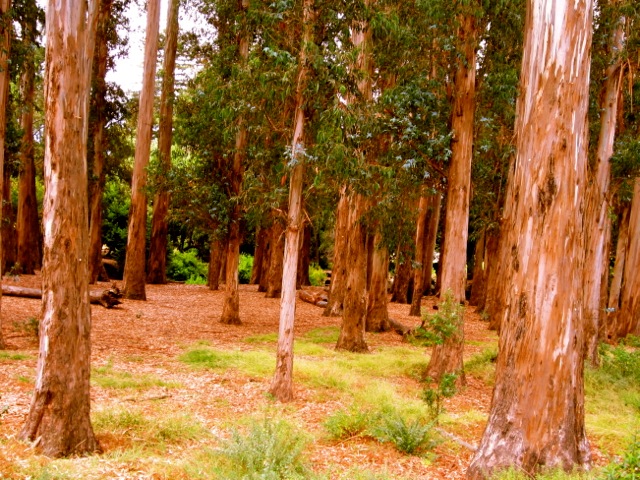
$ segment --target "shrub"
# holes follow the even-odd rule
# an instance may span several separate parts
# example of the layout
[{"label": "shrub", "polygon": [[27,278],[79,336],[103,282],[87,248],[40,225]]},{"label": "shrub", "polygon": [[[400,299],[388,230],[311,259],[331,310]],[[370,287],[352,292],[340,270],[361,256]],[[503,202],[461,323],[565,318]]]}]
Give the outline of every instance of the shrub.
[{"label": "shrub", "polygon": [[250,255],[246,254],[240,254],[239,261],[239,284],[249,284],[250,282],[253,265],[254,257]]},{"label": "shrub", "polygon": [[198,259],[196,249],[190,249],[184,252],[181,252],[175,249],[170,253],[167,271],[167,276],[173,280],[180,281],[192,281],[197,278],[201,278],[206,279],[207,275],[207,267],[205,263]]},{"label": "shrub", "polygon": [[431,437],[432,424],[424,424],[418,420],[408,422],[396,412],[385,416],[384,415],[382,423],[374,430],[374,435],[379,441],[392,443],[398,451],[410,455],[422,452],[424,450],[433,447],[434,443]]},{"label": "shrub", "polygon": [[604,469],[602,480],[635,480],[640,479],[640,439],[636,436],[625,451],[622,458],[618,461],[612,463]]},{"label": "shrub", "polygon": [[242,433],[234,428],[229,439],[224,441],[219,453],[222,459],[227,461],[228,476],[223,478],[264,479],[298,479],[308,478],[309,471],[303,461],[302,452],[307,443],[307,439],[292,425],[284,420],[266,419],[260,423],[254,421],[248,433]]},{"label": "shrub", "polygon": [[310,265],[309,270],[309,279],[312,286],[323,287],[325,283],[327,276],[326,272],[318,265],[314,263]]},{"label": "shrub", "polygon": [[340,410],[333,414],[325,421],[324,425],[332,438],[337,440],[341,440],[353,437],[365,433],[369,427],[372,417],[368,411],[364,411],[353,405],[349,410]]},{"label": "shrub", "polygon": [[444,410],[442,405],[443,399],[453,397],[457,391],[456,387],[457,375],[455,374],[444,374],[436,388],[431,387],[432,379],[428,378],[426,379],[427,385],[422,393],[422,398],[428,405],[432,418],[437,422],[439,416]]},{"label": "shrub", "polygon": [[418,328],[414,334],[414,338],[421,344],[431,345],[442,344],[447,339],[456,334],[462,323],[464,312],[464,307],[454,299],[451,291],[447,291],[444,296],[444,300],[439,304],[438,311],[432,314],[423,314],[422,325]]}]

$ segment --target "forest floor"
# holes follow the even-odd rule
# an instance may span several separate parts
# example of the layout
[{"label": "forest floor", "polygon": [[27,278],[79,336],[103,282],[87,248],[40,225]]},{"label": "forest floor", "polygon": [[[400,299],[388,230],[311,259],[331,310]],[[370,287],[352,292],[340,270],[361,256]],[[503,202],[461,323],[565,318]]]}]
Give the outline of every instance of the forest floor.
[{"label": "forest floor", "polygon": [[[87,458],[56,461],[36,455],[29,444],[16,440],[28,409],[34,382],[38,346],[35,330],[41,307],[39,300],[3,296],[2,301],[2,329],[8,347],[0,357],[0,478],[119,478],[126,479],[169,478],[215,478],[197,473],[197,458],[204,450],[213,449],[235,429],[246,426],[250,420],[269,417],[290,419],[310,440],[303,453],[312,471],[323,478],[412,479],[462,479],[472,452],[458,441],[442,437],[431,453],[420,455],[406,455],[366,434],[336,439],[327,434],[326,421],[337,412],[369,408],[376,402],[395,404],[409,415],[423,415],[425,407],[419,395],[424,386],[419,373],[426,366],[430,349],[407,343],[396,333],[366,334],[371,353],[365,356],[333,351],[341,319],[322,317],[322,308],[298,301],[295,330],[296,338],[309,340],[296,348],[295,401],[285,405],[277,403],[267,394],[274,366],[279,313],[279,299],[267,299],[255,286],[240,286],[241,326],[230,326],[219,323],[225,291],[210,291],[204,286],[170,284],[161,286],[147,285],[147,301],[125,301],[114,310],[92,305],[92,413],[95,430],[104,453]],[[462,441],[475,445],[480,439],[489,408],[493,381],[491,354],[497,347],[497,337],[471,306],[465,310],[465,359],[488,359],[488,368],[468,368],[466,385],[452,398],[445,398],[440,427]],[[178,439],[156,429],[165,440],[146,438],[137,427],[121,428],[104,420],[128,412],[160,423],[181,414],[198,426]],[[218,367],[196,368],[184,356],[193,350],[216,352],[220,361]],[[389,304],[390,317],[406,325],[417,326],[421,319],[408,316],[409,305]],[[5,280],[9,284],[39,288],[39,276],[23,276]],[[605,462],[598,445],[601,439],[595,438],[591,442],[597,464]],[[436,298],[426,297],[422,306],[430,311]],[[92,290],[108,289],[109,284],[98,284]]]}]

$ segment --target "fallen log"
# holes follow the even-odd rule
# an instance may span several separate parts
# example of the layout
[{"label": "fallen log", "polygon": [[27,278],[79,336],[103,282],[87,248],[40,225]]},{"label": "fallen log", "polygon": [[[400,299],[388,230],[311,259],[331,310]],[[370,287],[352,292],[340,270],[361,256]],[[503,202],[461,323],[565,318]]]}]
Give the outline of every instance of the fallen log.
[{"label": "fallen log", "polygon": [[[119,299],[123,296],[115,285],[110,289],[99,292],[90,292],[90,302],[93,304],[99,304],[106,308],[112,308],[122,302]],[[39,289],[2,284],[2,294],[6,296],[13,296],[27,298],[42,299],[42,291]]]},{"label": "fallen log", "polygon": [[316,293],[306,290],[300,290],[298,294],[299,298],[303,301],[323,308],[326,306],[328,299],[326,293],[322,292],[320,293]]}]

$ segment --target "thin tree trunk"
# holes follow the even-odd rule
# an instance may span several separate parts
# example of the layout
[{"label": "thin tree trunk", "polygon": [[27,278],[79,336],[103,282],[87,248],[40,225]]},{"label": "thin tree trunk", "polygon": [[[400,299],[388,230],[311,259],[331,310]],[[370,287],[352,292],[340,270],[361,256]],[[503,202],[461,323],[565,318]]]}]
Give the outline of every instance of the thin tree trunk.
[{"label": "thin tree trunk", "polygon": [[[176,54],[177,50],[179,26],[179,12],[180,0],[170,0],[168,5],[163,80],[160,105],[158,148],[160,171],[163,179],[167,176],[171,168],[171,154],[173,122],[173,112]],[[159,190],[155,196],[153,204],[152,228],[150,242],[147,282],[151,284],[163,284],[167,282],[166,269],[168,238],[168,216],[170,197],[169,191],[165,187],[161,180]]]},{"label": "thin tree trunk", "polygon": [[[0,192],[4,191],[5,182],[4,178],[5,162],[6,114],[10,80],[8,59],[10,55],[10,47],[11,31],[10,22],[0,22],[0,55],[0,180],[2,183],[0,186]],[[0,286],[4,272],[4,266],[2,260],[4,257],[4,236],[0,234]],[[11,0],[0,0],[0,15],[4,16],[8,14],[11,7]],[[2,333],[2,315],[0,315],[0,350],[6,347]],[[4,210],[0,208],[0,224],[4,225],[5,221]],[[0,306],[1,304],[1,291],[0,293]]]},{"label": "thin tree trunk", "polygon": [[640,177],[635,180],[633,201],[630,208],[629,230],[629,242],[626,257],[621,294],[620,311],[618,316],[617,335],[618,338],[623,338],[630,334],[636,335],[640,335],[640,294],[640,275],[637,274],[640,269]]},{"label": "thin tree trunk", "polygon": [[[497,470],[514,467],[533,476],[539,467],[572,469],[590,464],[590,451],[585,432],[583,364],[585,344],[581,294],[584,274],[584,246],[582,213],[586,179],[588,136],[587,120],[593,5],[592,1],[561,2],[553,0],[528,0],[525,39],[516,122],[517,156],[504,211],[503,232],[513,274],[507,279],[509,287],[502,313],[501,332],[495,384],[489,420],[479,447],[467,472],[469,479],[486,478]],[[554,18],[544,14],[555,11]]]},{"label": "thin tree trunk", "polygon": [[602,89],[601,120],[595,168],[587,190],[584,231],[586,236],[584,300],[585,334],[587,345],[587,357],[593,366],[597,366],[599,362],[598,349],[600,333],[600,324],[605,305],[602,301],[602,286],[608,279],[609,261],[608,257],[611,237],[611,222],[609,214],[609,208],[611,165],[610,160],[613,154],[617,115],[618,99],[620,91],[620,70],[622,62],[618,57],[623,48],[624,38],[624,19],[620,19],[614,33],[612,42],[613,62],[607,68],[605,82]]},{"label": "thin tree trunk", "polygon": [[498,254],[498,248],[499,236],[496,231],[491,230],[485,232],[485,246],[481,260],[484,271],[482,275],[483,281],[481,286],[477,287],[474,279],[472,294],[472,298],[477,289],[475,304],[479,312],[485,311],[487,300],[492,294],[489,291],[489,287],[492,283],[492,275],[495,273]]},{"label": "thin tree trunk", "polygon": [[305,91],[308,81],[309,69],[308,50],[313,40],[313,28],[314,4],[313,0],[303,0],[303,32],[298,63],[298,74],[295,103],[294,131],[291,146],[291,157],[293,165],[290,182],[288,218],[284,252],[284,266],[282,280],[282,298],[281,303],[276,368],[269,392],[282,402],[292,401],[293,397],[293,357],[294,325],[296,305],[296,286],[298,267],[298,256],[300,252],[300,235],[305,226],[302,208],[303,199],[304,167],[305,149],[304,145],[305,123]]},{"label": "thin tree trunk", "polygon": [[472,277],[473,284],[472,282],[471,292],[469,300],[469,305],[477,306],[484,293],[486,286],[486,270],[485,259],[487,247],[487,242],[488,236],[486,226],[480,234],[480,236],[477,241],[474,256],[474,265]]},{"label": "thin tree trunk", "polygon": [[609,293],[607,323],[605,330],[607,339],[612,342],[617,342],[618,338],[618,322],[620,310],[620,302],[623,278],[629,241],[629,233],[630,205],[626,204],[619,215],[618,228],[618,236],[613,274]]},{"label": "thin tree trunk", "polygon": [[[454,301],[461,302],[465,300],[466,272],[466,258],[468,231],[471,167],[474,127],[475,98],[476,56],[478,29],[475,17],[469,13],[459,16],[460,25],[458,31],[461,56],[458,58],[454,81],[455,92],[452,115],[452,127],[454,134],[452,142],[452,155],[448,179],[449,185],[447,197],[444,246],[440,259],[442,276],[440,296],[441,300],[448,291],[452,293]],[[438,382],[442,373],[458,373],[461,382],[464,382],[463,365],[464,334],[462,322],[458,332],[446,339],[444,343],[434,347],[428,368],[429,375]]]},{"label": "thin tree trunk", "polygon": [[2,245],[2,272],[8,272],[15,267],[17,256],[17,240],[15,218],[15,211],[12,204],[11,185],[11,170],[6,163],[3,172],[2,201],[2,224],[0,227],[0,233]]},{"label": "thin tree trunk", "polygon": [[102,260],[102,208],[105,177],[104,165],[105,161],[105,138],[104,134],[106,123],[106,79],[108,56],[108,27],[113,4],[113,0],[101,0],[99,9],[92,79],[93,92],[90,109],[92,113],[89,122],[89,138],[93,148],[87,148],[92,153],[91,174],[89,182],[89,255],[90,283],[96,283],[105,272]]},{"label": "thin tree trunk", "polygon": [[[83,454],[100,450],[90,420],[90,388],[91,324],[88,281],[88,210],[86,156],[90,80],[97,16],[97,1],[77,3],[60,0],[50,0],[46,18],[47,30],[45,108],[45,149],[44,172],[46,189],[43,215],[44,237],[43,288],[43,316],[40,326],[40,349],[34,391],[28,416],[20,435],[23,440],[35,441],[37,449],[45,455],[53,457]],[[64,92],[65,102],[60,102]]]},{"label": "thin tree trunk", "polygon": [[[40,232],[37,201],[36,196],[36,176],[34,158],[34,138],[33,138],[35,62],[32,46],[35,41],[34,35],[35,25],[35,17],[22,21],[23,38],[26,43],[26,53],[21,81],[21,90],[22,110],[20,124],[23,131],[21,146],[17,222],[17,263],[19,264],[21,273],[32,274],[41,267]],[[35,1],[31,7],[35,9]]]},{"label": "thin tree trunk", "polygon": [[396,254],[396,260],[394,280],[392,291],[391,302],[405,304],[409,303],[407,295],[412,271],[410,257],[410,250],[405,244],[398,247]]},{"label": "thin tree trunk", "polygon": [[311,238],[311,227],[309,223],[305,223],[300,244],[300,249],[297,276],[297,288],[301,288],[303,286],[307,286],[311,285],[309,274],[310,262]]},{"label": "thin tree trunk", "polygon": [[[242,323],[240,318],[239,305],[239,275],[238,271],[241,239],[240,224],[242,209],[240,198],[248,140],[248,133],[244,118],[242,116],[238,122],[238,130],[236,134],[235,146],[229,183],[232,200],[229,222],[228,239],[228,248],[226,258],[226,270],[225,295],[220,323],[238,325]],[[246,64],[249,54],[249,37],[248,32],[244,31],[239,36],[238,51],[242,64]],[[240,0],[239,5],[246,18],[249,0]]]},{"label": "thin tree trunk", "polygon": [[217,239],[210,241],[210,257],[208,269],[208,279],[207,284],[210,290],[218,290],[221,276],[223,255],[226,250],[226,245],[224,241]]},{"label": "thin tree trunk", "polygon": [[267,246],[267,235],[268,231],[263,227],[258,227],[256,233],[256,242],[254,254],[254,260],[251,275],[250,284],[259,284],[262,274],[262,270],[263,260]]},{"label": "thin tree trunk", "polygon": [[421,317],[421,305],[423,289],[423,263],[425,235],[428,211],[427,207],[428,201],[427,194],[420,195],[418,210],[418,216],[416,228],[415,247],[416,255],[413,273],[414,282],[413,287],[412,301],[410,309],[409,316]]},{"label": "thin tree trunk", "polygon": [[330,288],[328,302],[322,316],[336,317],[341,315],[343,310],[344,296],[346,284],[347,269],[346,256],[347,249],[349,206],[346,190],[346,187],[342,187],[336,212],[336,221],[334,237],[334,255],[331,274]]},{"label": "thin tree trunk", "polygon": [[269,276],[268,274],[271,261],[271,256],[273,249],[273,233],[272,231],[274,227],[273,224],[266,229],[265,234],[265,245],[264,252],[262,257],[261,274],[259,280],[258,292],[266,292],[268,288],[268,284]]},{"label": "thin tree trunk", "polygon": [[266,290],[266,298],[280,298],[281,294],[284,256],[285,232],[285,228],[281,221],[277,216],[278,214],[274,213],[274,220],[271,229],[271,249],[269,259],[269,266],[267,271]]},{"label": "thin tree trunk", "polygon": [[158,45],[160,9],[159,0],[147,0],[147,20],[143,78],[143,83],[140,95],[133,177],[132,184],[131,211],[129,221],[127,247],[124,274],[124,294],[126,299],[146,300],[145,278],[146,254],[145,250],[146,238],[147,200],[146,194],[147,174],[146,169],[149,163],[153,121],[154,88],[155,84],[156,60]]}]

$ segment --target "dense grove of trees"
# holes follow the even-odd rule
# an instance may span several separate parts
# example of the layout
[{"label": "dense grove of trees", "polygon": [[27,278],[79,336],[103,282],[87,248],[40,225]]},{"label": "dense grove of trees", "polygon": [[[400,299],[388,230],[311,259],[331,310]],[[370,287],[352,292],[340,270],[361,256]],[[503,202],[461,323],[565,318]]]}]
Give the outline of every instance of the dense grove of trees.
[{"label": "dense grove of trees", "polygon": [[[101,253],[105,244],[123,277],[126,298],[145,300],[145,283],[165,283],[173,252],[192,250],[209,265],[208,288],[226,289],[221,323],[244,323],[238,289],[240,252],[253,254],[252,282],[269,297],[282,297],[277,366],[270,392],[283,402],[293,398],[292,355],[296,289],[307,283],[310,261],[332,270],[326,315],[343,317],[337,349],[367,353],[366,332],[389,330],[388,295],[419,317],[421,296],[433,294],[456,304],[467,301],[486,313],[490,327],[501,331],[496,383],[488,427],[468,474],[478,479],[514,463],[531,472],[541,465],[588,465],[590,460],[584,428],[583,361],[598,363],[597,344],[640,332],[640,142],[639,13],[633,0],[430,1],[368,0],[345,2],[330,0],[169,0],[165,36],[159,31],[160,0],[148,0],[143,89],[133,97],[105,79],[126,46],[128,0],[56,0],[43,12],[33,0],[0,0],[0,176],[2,180],[1,271],[29,274],[42,267],[44,300],[38,380],[24,438],[41,437],[38,447],[54,456],[98,449],[88,418],[89,330],[88,283],[107,278]],[[463,384],[464,325],[459,321],[431,354],[427,374],[435,380],[453,374]],[[179,15],[199,17],[199,28],[183,30]],[[43,56],[42,33],[46,22],[47,50]],[[71,381],[77,389],[59,389]]]}]

